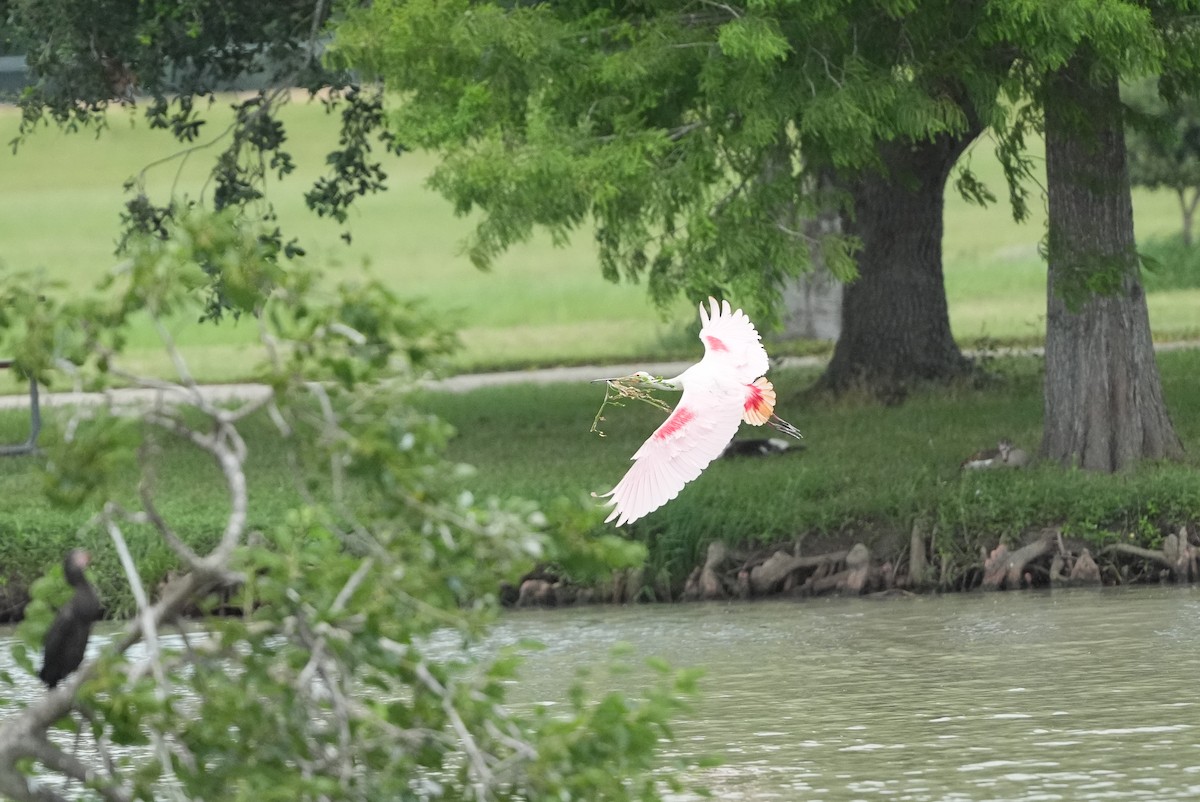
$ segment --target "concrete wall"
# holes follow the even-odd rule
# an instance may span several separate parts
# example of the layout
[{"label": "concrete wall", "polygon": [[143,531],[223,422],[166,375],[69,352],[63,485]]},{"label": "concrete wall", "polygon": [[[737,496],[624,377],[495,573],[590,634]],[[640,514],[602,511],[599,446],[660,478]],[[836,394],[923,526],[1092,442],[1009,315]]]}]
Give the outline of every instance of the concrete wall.
[{"label": "concrete wall", "polygon": [[0,56],[0,102],[13,99],[27,83],[27,74],[24,56]]}]

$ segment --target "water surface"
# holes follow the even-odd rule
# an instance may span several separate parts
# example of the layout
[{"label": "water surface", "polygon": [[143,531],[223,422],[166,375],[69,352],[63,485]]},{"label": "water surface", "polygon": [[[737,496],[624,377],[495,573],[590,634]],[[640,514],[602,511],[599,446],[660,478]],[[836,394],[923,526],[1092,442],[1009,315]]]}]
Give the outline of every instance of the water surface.
[{"label": "water surface", "polygon": [[702,778],[720,799],[1072,800],[1077,799],[1200,799],[1200,732],[1194,687],[1200,666],[1200,591],[1188,587],[929,596],[882,600],[850,599],[579,609],[513,614],[495,632],[499,641],[533,636],[549,646],[532,660],[516,696],[529,700],[559,699],[571,667],[601,662],[614,643],[627,640],[638,654],[663,656],[674,664],[706,666],[702,700],[677,729],[677,752],[725,755],[724,764]]},{"label": "water surface", "polygon": [[[1152,800],[1200,798],[1200,711],[1194,694],[1200,661],[1200,588],[1143,588],[909,597],[581,608],[510,613],[502,618],[485,649],[532,637],[547,647],[532,655],[511,692],[514,704],[558,704],[576,669],[603,666],[614,646],[628,643],[635,658],[660,656],[677,666],[704,666],[701,700],[677,725],[673,754],[724,756],[722,765],[691,778],[711,788],[718,800]],[[609,680],[624,689],[636,690],[645,673]],[[29,694],[42,693],[35,678],[21,682]],[[0,648],[0,668],[12,669],[7,648]]]}]

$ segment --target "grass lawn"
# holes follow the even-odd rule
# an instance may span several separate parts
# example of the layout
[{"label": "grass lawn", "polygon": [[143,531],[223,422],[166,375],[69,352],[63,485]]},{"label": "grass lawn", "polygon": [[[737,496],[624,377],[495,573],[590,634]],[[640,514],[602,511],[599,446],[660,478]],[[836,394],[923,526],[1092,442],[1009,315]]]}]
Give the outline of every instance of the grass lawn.
[{"label": "grass lawn", "polygon": [[[471,221],[456,218],[447,202],[421,186],[435,163],[426,153],[386,158],[391,191],[363,202],[351,216],[352,244],[343,244],[337,224],[315,218],[303,205],[302,194],[322,171],[325,153],[335,145],[336,127],[319,106],[300,103],[285,110],[298,169],[271,191],[285,230],[298,233],[309,253],[327,265],[334,280],[349,278],[367,269],[404,295],[428,298],[458,330],[465,346],[459,365],[464,368],[630,357],[657,352],[663,339],[677,338],[678,323],[695,317],[690,304],[678,303],[668,321],[650,304],[643,287],[611,284],[602,279],[589,238],[582,234],[569,248],[553,248],[547,238],[513,250],[489,273],[478,272],[460,251]],[[16,154],[0,150],[0,270],[42,269],[74,288],[85,289],[113,264],[123,182],[149,162],[176,151],[169,138],[120,111],[102,136],[64,134],[52,129],[37,132]],[[238,346],[253,337],[249,328],[197,326],[179,320],[176,334],[191,347],[197,374],[212,382],[245,377],[250,366],[238,361]],[[177,181],[178,192],[201,195],[209,152],[194,154],[177,178],[174,164],[159,166],[148,175],[151,192],[164,191]],[[149,328],[135,333],[131,345],[143,351],[140,363],[165,368]],[[19,118],[14,109],[0,107],[0,141],[14,136]]]},{"label": "grass lawn", "polygon": [[[299,103],[285,110],[298,169],[272,191],[286,231],[298,232],[311,255],[330,265],[334,278],[350,277],[367,268],[403,294],[428,298],[459,331],[465,346],[455,366],[460,369],[488,369],[522,365],[695,355],[695,342],[685,329],[696,319],[692,307],[682,301],[663,313],[651,307],[641,286],[610,284],[601,278],[589,232],[581,231],[568,248],[553,248],[545,236],[509,252],[490,273],[478,272],[460,251],[471,221],[455,217],[447,203],[422,186],[435,161],[421,153],[386,159],[392,189],[362,202],[351,218],[352,245],[341,244],[338,226],[315,218],[303,208],[302,193],[322,170],[324,154],[334,143],[335,126],[318,105]],[[0,270],[42,269],[81,292],[112,264],[123,182],[146,165],[177,150],[168,135],[148,129],[137,115],[117,111],[103,136],[40,131],[15,154],[0,150]],[[1014,224],[1004,203],[985,209],[968,205],[951,192],[947,202],[944,244],[947,291],[954,334],[965,343],[986,340],[1037,342],[1043,333],[1045,268],[1036,251],[1045,223],[1039,202],[1029,223]],[[177,322],[177,336],[188,345],[194,372],[209,382],[244,378],[252,368],[239,354],[252,333],[247,326],[198,326],[189,320]],[[1149,294],[1152,322],[1159,339],[1200,336],[1200,289]],[[204,193],[204,172],[212,151],[201,151],[181,166],[168,162],[148,172],[147,184],[154,193],[175,186],[177,192],[195,196]],[[1179,224],[1173,196],[1139,191],[1135,196],[1136,224],[1141,237],[1173,232]],[[986,138],[965,157],[999,197],[1006,195]],[[167,367],[148,328],[133,332],[134,365],[160,371]],[[18,113],[0,106],[0,140],[15,135]]]},{"label": "grass lawn", "polygon": [[[956,466],[965,455],[1004,436],[1035,450],[1041,429],[1040,364],[1034,359],[997,362],[1000,379],[991,385],[921,391],[902,407],[886,408],[850,399],[834,406],[801,394],[814,376],[798,370],[772,376],[783,398],[779,412],[806,432],[805,450],[775,459],[718,462],[668,506],[629,529],[652,544],[653,568],[686,575],[709,539],[768,542],[796,538],[904,536],[916,517],[937,523],[944,548],[967,550],[1045,523],[1066,523],[1070,532],[1102,540],[1113,532],[1152,545],[1168,525],[1195,520],[1200,502],[1194,466],[1148,466],[1128,476],[1097,476],[1039,468],[1024,472],[960,476]],[[508,253],[490,274],[476,271],[458,249],[470,225],[421,184],[435,162],[423,153],[387,160],[393,190],[364,201],[352,217],[353,244],[341,245],[337,226],[311,217],[300,200],[333,141],[334,127],[317,106],[299,104],[287,110],[299,170],[274,195],[286,230],[298,231],[311,254],[333,265],[335,281],[370,270],[404,294],[426,297],[456,325],[466,346],[455,365],[460,369],[667,357],[696,358],[693,309],[682,302],[663,315],[649,306],[643,287],[605,283],[586,232],[560,250],[541,239]],[[588,493],[608,491],[626,469],[629,457],[663,415],[644,405],[607,410],[606,438],[587,432],[603,393],[593,385],[508,386],[459,395],[426,393],[418,401],[458,427],[449,456],[479,467],[471,487],[477,494],[522,495],[549,505],[561,498],[592,508],[598,527],[603,516]],[[16,154],[0,151],[0,270],[41,269],[82,293],[111,265],[124,179],[175,149],[168,138],[118,113],[103,137],[41,131]],[[946,209],[946,285],[954,331],[961,341],[1037,342],[1042,337],[1045,270],[1037,252],[1045,217],[1017,226],[1004,206],[980,210],[951,195]],[[0,562],[11,576],[28,576],[57,561],[88,516],[51,507],[42,498],[37,456],[0,460]],[[200,544],[217,537],[226,501],[215,470],[189,453],[168,448],[163,510],[183,535]],[[183,319],[173,325],[196,375],[207,381],[239,380],[254,371],[244,346],[254,334],[246,325],[201,326]],[[265,420],[250,421],[252,521],[266,528],[297,501],[291,478]],[[1200,351],[1160,356],[1174,421],[1191,452],[1200,448]],[[1200,337],[1200,289],[1148,293],[1157,338]],[[1173,197],[1140,192],[1135,196],[1136,222],[1141,236],[1167,234],[1178,226]],[[150,188],[202,194],[205,152],[181,167],[161,166],[149,175]],[[171,566],[171,557],[149,532],[131,532],[131,542],[148,579],[159,577]],[[165,360],[148,328],[131,333],[134,366],[165,371]],[[999,171],[984,140],[968,155],[976,172],[1002,196]],[[29,422],[23,412],[0,413],[0,440],[22,440]],[[0,107],[0,134],[7,140],[16,131],[17,113]],[[112,604],[128,604],[117,585],[104,589]],[[24,389],[0,374],[0,392]],[[57,436],[52,416],[44,437]]]}]

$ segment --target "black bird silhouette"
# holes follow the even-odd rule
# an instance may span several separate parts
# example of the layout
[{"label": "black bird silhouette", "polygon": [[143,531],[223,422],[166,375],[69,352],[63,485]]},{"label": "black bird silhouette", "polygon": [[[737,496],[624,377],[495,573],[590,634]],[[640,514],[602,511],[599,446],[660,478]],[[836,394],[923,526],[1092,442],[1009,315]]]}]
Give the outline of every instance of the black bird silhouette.
[{"label": "black bird silhouette", "polygon": [[64,573],[69,584],[76,589],[74,595],[58,612],[44,639],[44,661],[39,676],[46,685],[51,688],[77,668],[82,661],[93,622],[100,618],[101,612],[100,599],[83,572],[91,560],[89,553],[81,549],[74,549],[67,554],[63,563]]}]

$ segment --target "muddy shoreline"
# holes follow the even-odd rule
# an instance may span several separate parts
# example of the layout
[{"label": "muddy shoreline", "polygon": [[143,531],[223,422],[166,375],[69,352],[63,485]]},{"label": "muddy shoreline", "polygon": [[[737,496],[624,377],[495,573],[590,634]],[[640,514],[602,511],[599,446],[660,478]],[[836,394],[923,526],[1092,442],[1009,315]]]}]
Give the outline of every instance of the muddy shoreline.
[{"label": "muddy shoreline", "polygon": [[[587,584],[573,582],[547,565],[499,586],[499,602],[508,609],[559,607],[594,604],[666,603],[844,596],[905,596],[913,594],[1166,583],[1188,583],[1200,580],[1200,530],[1194,522],[1174,527],[1154,549],[1113,537],[1101,544],[1067,536],[1056,526],[1031,531],[1014,543],[980,537],[974,544],[938,544],[937,532],[914,526],[909,538],[876,535],[875,540],[827,537],[816,543],[803,540],[766,546],[731,546],[720,541],[710,542],[704,555],[685,578],[651,575],[644,567],[617,571],[603,581]],[[0,623],[18,623],[29,600],[28,586],[21,578],[9,577],[0,586]],[[187,610],[186,616],[239,615],[237,588],[224,588]]]},{"label": "muddy shoreline", "polygon": [[648,577],[642,568],[616,572],[606,581],[589,586],[574,583],[543,566],[500,588],[501,603],[510,608],[538,608],[585,604],[737,600],[786,597],[799,598],[833,595],[906,595],[911,593],[985,591],[1176,582],[1185,583],[1200,580],[1200,543],[1184,524],[1163,537],[1160,548],[1154,549],[1117,540],[1101,545],[1065,536],[1057,526],[1029,532],[1016,544],[993,539],[991,545],[946,549],[935,546],[936,534],[915,526],[907,544],[890,542],[872,549],[860,539],[826,550],[803,549],[802,542],[776,544],[770,547],[733,547],[719,541],[710,542],[705,556],[682,582]]}]

